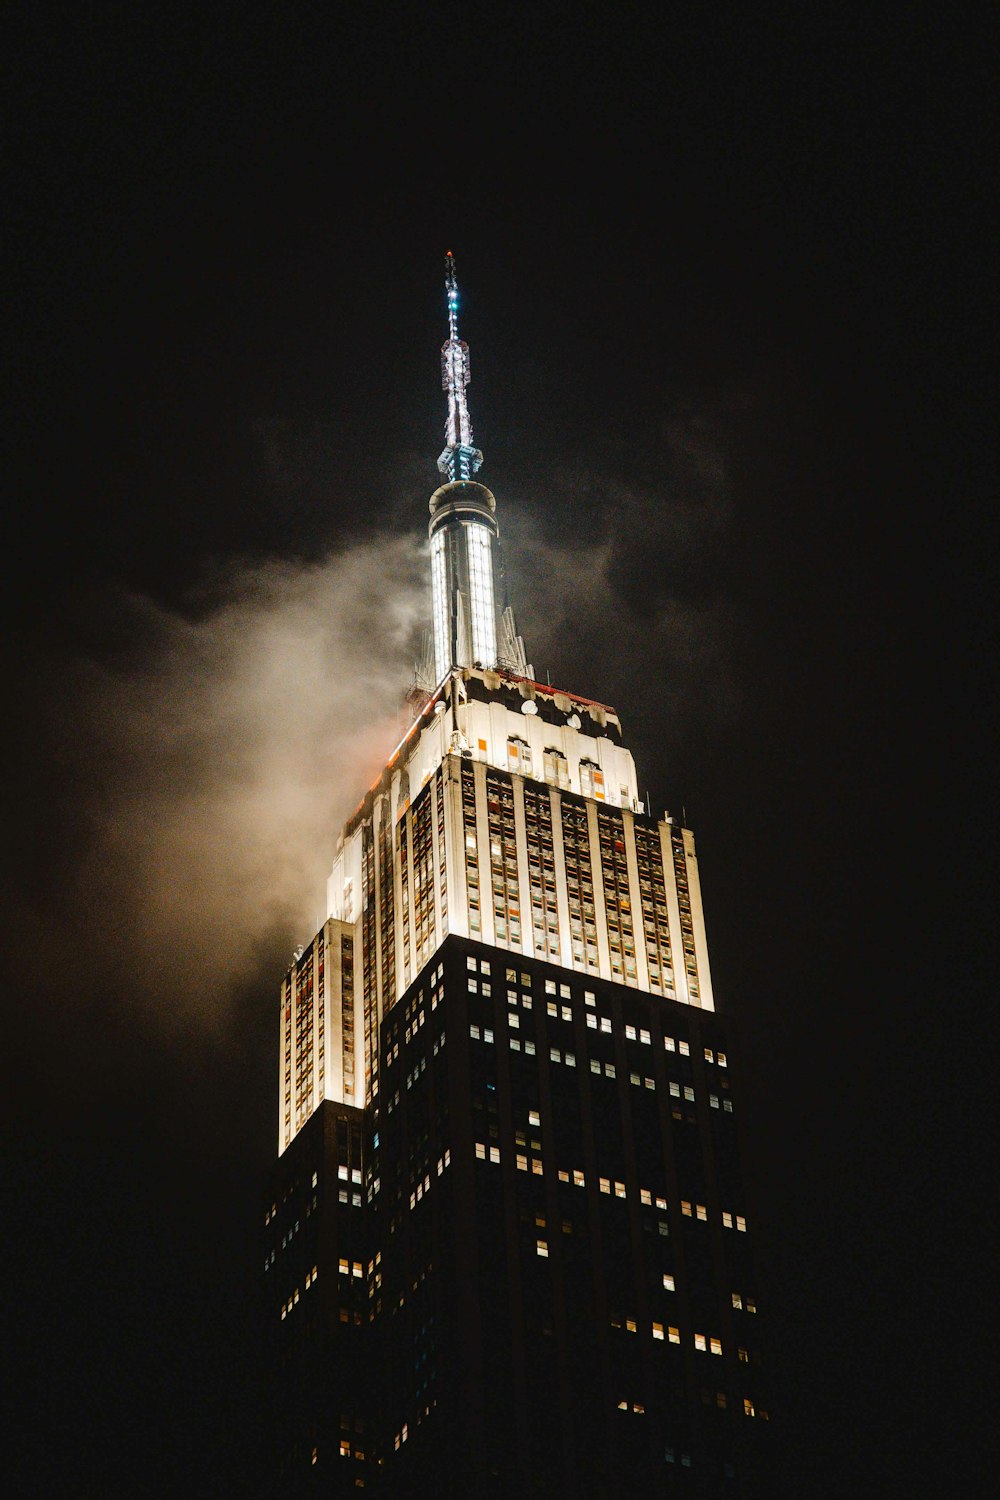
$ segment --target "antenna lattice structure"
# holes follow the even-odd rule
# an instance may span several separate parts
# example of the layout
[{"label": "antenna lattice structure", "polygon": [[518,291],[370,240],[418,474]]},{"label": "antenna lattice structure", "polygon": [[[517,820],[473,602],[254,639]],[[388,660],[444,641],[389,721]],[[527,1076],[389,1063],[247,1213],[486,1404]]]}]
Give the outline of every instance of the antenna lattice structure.
[{"label": "antenna lattice structure", "polygon": [[451,482],[471,479],[481,466],[484,456],[473,444],[472,427],[465,390],[471,381],[470,348],[458,335],[458,315],[459,297],[454,258],[450,250],[446,255],[446,274],[445,281],[450,335],[441,349],[442,386],[448,396],[448,413],[445,428],[445,447],[438,460],[438,470]]}]

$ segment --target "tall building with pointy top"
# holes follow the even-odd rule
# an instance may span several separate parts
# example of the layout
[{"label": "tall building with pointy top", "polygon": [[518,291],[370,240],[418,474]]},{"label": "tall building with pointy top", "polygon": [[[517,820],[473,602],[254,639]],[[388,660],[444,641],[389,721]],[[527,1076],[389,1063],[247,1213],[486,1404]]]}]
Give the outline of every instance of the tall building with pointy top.
[{"label": "tall building with pointy top", "polygon": [[407,732],[341,832],[327,886],[326,922],[291,965],[281,987],[278,1149],[264,1212],[264,1275],[275,1493],[467,1496],[636,1495],[763,1496],[762,1437],[768,1414],[761,1381],[756,1291],[726,1024],[715,1012],[694,836],[679,820],[646,812],[616,710],[583,694],[536,683],[499,584],[497,501],[482,483],[466,397],[471,358],[458,333],[459,293],[452,254],[445,261],[449,335],[441,352],[448,411],[441,485],[430,499],[432,654]]}]

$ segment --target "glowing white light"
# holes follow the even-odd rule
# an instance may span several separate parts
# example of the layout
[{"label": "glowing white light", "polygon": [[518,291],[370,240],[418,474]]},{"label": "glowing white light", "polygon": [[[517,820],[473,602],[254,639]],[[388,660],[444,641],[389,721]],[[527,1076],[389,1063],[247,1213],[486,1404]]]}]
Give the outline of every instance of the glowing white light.
[{"label": "glowing white light", "polygon": [[431,545],[432,583],[432,604],[436,674],[439,681],[451,665],[450,657],[449,606],[447,583],[446,550],[446,538],[443,529],[434,535]]},{"label": "glowing white light", "polygon": [[486,527],[473,523],[465,527],[467,547],[472,635],[472,659],[488,667],[496,665],[496,647],[495,614],[490,532]]}]

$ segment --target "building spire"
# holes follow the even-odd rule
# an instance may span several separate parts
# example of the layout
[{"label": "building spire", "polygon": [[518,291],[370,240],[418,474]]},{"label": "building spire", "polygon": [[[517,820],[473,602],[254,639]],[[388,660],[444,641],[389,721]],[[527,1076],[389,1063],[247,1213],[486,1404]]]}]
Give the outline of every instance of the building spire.
[{"label": "building spire", "polygon": [[471,381],[469,346],[458,337],[458,317],[459,295],[453,253],[448,251],[445,258],[446,275],[445,281],[449,327],[449,336],[441,349],[442,386],[448,396],[448,412],[445,429],[445,447],[438,460],[438,470],[451,482],[471,479],[482,464],[483,455],[473,444],[472,426],[466,396],[466,388]]}]

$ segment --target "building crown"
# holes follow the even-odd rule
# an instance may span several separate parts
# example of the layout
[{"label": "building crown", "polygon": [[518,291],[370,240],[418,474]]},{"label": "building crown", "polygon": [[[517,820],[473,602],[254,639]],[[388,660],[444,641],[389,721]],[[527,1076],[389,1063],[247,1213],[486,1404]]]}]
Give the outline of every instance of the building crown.
[{"label": "building crown", "polygon": [[473,477],[482,465],[483,454],[474,444],[466,391],[471,378],[469,347],[458,335],[459,296],[454,258],[450,250],[446,255],[445,282],[449,335],[441,350],[442,385],[449,399],[445,431],[446,445],[437,462],[445,481],[431,496],[429,534],[431,549],[433,638],[416,673],[417,689],[429,692],[452,669],[474,666],[484,669],[502,668],[516,675],[531,676],[531,668],[504,592],[495,497]]}]

